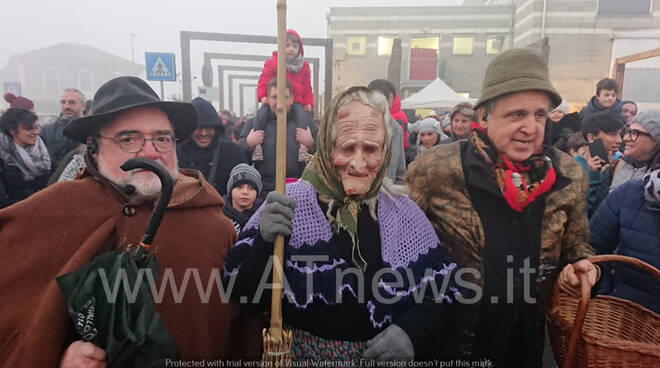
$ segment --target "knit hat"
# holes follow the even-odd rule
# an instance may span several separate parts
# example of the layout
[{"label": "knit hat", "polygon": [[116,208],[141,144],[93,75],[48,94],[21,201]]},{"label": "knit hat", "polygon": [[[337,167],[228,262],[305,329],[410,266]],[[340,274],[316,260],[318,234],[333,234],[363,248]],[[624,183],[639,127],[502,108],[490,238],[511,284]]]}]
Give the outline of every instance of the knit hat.
[{"label": "knit hat", "polygon": [[644,127],[653,138],[656,142],[660,143],[660,110],[656,109],[657,110],[647,110],[642,112],[637,115],[632,119],[631,123],[638,123]]},{"label": "knit hat", "polygon": [[231,193],[234,188],[242,184],[248,184],[252,186],[257,192],[257,196],[259,196],[263,188],[260,173],[253,167],[244,163],[242,163],[235,166],[231,171],[230,176],[227,183],[227,193]]},{"label": "knit hat", "polygon": [[427,118],[423,120],[422,120],[419,125],[419,132],[420,134],[424,132],[433,132],[437,133],[440,137],[442,136],[442,132],[440,126],[440,124],[436,119],[432,118]]},{"label": "knit hat", "polygon": [[495,98],[511,93],[533,90],[539,90],[547,93],[551,101],[551,109],[557,106],[561,103],[562,99],[549,81],[548,66],[539,56],[530,49],[524,48],[517,48],[505,51],[500,54],[491,61],[487,68],[484,79],[480,98],[475,105],[475,109],[477,109],[486,102]]},{"label": "knit hat", "polygon": [[442,124],[441,122],[443,128],[447,127],[447,126],[451,125],[451,120],[449,116],[450,115],[445,115],[442,120]]},{"label": "knit hat", "polygon": [[208,126],[217,127],[224,127],[221,119],[217,112],[211,103],[200,97],[197,97],[190,102],[194,107],[197,113],[199,124],[198,122],[198,127]]},{"label": "knit hat", "polygon": [[455,105],[450,115],[450,120],[453,120],[453,117],[458,113],[460,113],[471,119],[475,112],[472,105],[468,102],[462,102],[456,105]]},{"label": "knit hat", "polygon": [[567,102],[563,100],[562,100],[560,104],[552,110],[558,110],[562,112],[564,114],[568,114],[569,110],[569,106]]},{"label": "knit hat", "polygon": [[10,108],[18,108],[28,110],[32,110],[35,104],[29,99],[22,96],[16,96],[11,93],[6,93],[3,98],[10,104]]},{"label": "knit hat", "polygon": [[637,110],[638,108],[638,107],[637,103],[631,100],[622,100],[621,103],[621,105],[629,104],[633,104]]}]

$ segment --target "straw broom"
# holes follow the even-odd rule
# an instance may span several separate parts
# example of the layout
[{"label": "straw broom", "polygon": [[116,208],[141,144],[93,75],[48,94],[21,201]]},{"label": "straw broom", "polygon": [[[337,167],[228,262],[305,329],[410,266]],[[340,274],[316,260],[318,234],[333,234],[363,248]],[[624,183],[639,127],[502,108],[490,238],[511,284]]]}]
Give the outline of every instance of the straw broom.
[{"label": "straw broom", "polygon": [[[284,239],[283,235],[277,235],[274,242],[273,277],[273,286],[271,304],[271,312],[270,327],[263,330],[263,353],[262,357],[263,367],[287,367],[291,365],[291,351],[292,336],[291,331],[283,330],[282,323],[282,286]],[[276,170],[275,189],[278,193],[285,194],[286,156],[286,123],[285,94],[286,62],[286,0],[277,0],[278,46],[277,85],[277,107]]]}]

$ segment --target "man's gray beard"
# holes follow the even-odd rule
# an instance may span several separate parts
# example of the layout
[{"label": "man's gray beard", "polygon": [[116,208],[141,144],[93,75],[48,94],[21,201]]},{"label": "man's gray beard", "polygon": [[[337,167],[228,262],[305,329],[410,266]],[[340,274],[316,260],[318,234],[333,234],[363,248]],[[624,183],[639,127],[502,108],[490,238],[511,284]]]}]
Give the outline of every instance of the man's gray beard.
[{"label": "man's gray beard", "polygon": [[[106,165],[102,162],[97,163],[99,173],[104,177],[122,188],[131,185],[135,188],[135,194],[142,198],[148,199],[156,197],[161,191],[161,181],[155,173],[148,171],[142,171],[138,172],[132,171],[128,173],[128,175],[122,178],[116,178],[106,170]],[[178,177],[178,163],[173,171],[168,171],[174,182]]]}]

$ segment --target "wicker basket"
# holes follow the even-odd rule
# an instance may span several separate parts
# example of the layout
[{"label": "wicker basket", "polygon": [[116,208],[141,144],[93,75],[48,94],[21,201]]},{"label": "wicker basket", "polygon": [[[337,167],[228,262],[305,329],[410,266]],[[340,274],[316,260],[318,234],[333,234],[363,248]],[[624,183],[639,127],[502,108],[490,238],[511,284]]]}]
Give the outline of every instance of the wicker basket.
[{"label": "wicker basket", "polygon": [[[660,367],[660,315],[653,312],[633,302],[610,296],[598,296],[590,300],[590,289],[587,282],[582,283],[582,298],[578,300],[560,292],[558,282],[555,282],[551,308],[547,317],[551,342],[557,363],[563,368],[582,367],[606,368],[613,367]],[[587,259],[593,263],[614,261],[627,263],[644,269],[660,280],[659,270],[635,258],[613,255],[601,255]]]}]

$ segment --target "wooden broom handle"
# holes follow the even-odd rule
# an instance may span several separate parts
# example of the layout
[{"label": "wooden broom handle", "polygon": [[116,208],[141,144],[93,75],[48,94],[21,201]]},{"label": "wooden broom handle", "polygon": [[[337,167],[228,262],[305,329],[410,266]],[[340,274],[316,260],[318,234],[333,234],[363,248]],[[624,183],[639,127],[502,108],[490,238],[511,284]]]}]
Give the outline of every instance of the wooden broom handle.
[{"label": "wooden broom handle", "polygon": [[[563,368],[569,368],[575,366],[577,357],[577,348],[585,318],[590,297],[591,291],[586,273],[580,274],[581,292],[581,298],[579,302],[574,321],[574,325],[569,342],[566,359]],[[617,255],[600,255],[585,259],[594,264],[613,261],[625,263],[636,266],[652,274],[656,279],[660,280],[660,270],[636,258]],[[558,292],[554,292],[553,305],[558,305]],[[558,288],[558,283],[554,286]]]},{"label": "wooden broom handle", "polygon": [[[277,76],[277,109],[276,164],[275,187],[276,193],[285,194],[286,158],[286,144],[287,124],[285,104],[286,74],[286,0],[277,0],[278,51]],[[282,340],[282,284],[284,241],[283,235],[276,235],[274,242],[273,277],[273,286],[271,304],[270,334],[274,338]]]}]

